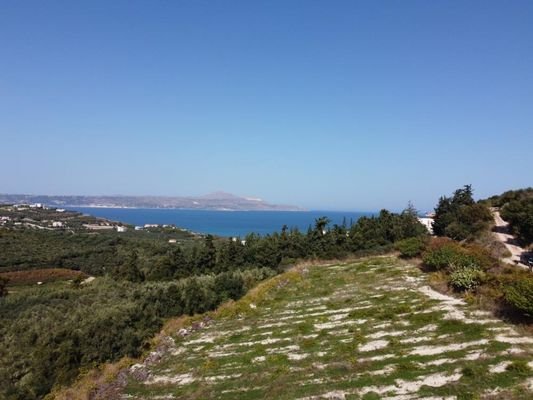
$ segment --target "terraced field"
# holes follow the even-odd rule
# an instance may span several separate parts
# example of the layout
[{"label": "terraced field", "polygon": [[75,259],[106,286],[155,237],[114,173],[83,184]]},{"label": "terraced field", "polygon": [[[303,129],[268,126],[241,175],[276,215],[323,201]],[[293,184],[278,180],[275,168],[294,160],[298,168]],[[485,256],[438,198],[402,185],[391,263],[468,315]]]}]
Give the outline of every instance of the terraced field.
[{"label": "terraced field", "polygon": [[533,338],[519,335],[512,327],[471,308],[459,300],[441,295],[427,286],[424,275],[415,268],[393,258],[374,258],[351,264],[303,267],[277,277],[243,299],[215,314],[214,318],[198,325],[201,329],[183,329],[167,340],[168,346],[164,357],[149,357],[145,363],[132,366],[121,397],[132,399],[417,399],[533,398]]}]

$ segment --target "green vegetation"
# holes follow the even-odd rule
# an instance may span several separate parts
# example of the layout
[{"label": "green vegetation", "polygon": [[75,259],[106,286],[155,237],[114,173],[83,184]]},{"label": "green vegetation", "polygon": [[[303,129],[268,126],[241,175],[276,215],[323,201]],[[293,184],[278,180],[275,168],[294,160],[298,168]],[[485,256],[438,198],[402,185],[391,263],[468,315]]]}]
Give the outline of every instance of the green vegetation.
[{"label": "green vegetation", "polygon": [[[0,229],[0,272],[46,268],[62,268],[78,270],[90,275],[98,276],[103,275],[112,270],[121,263],[125,256],[134,250],[138,252],[140,267],[148,270],[153,264],[154,260],[164,256],[177,245],[168,243],[167,235],[148,232],[128,232],[124,233],[108,232],[101,232],[95,233],[25,229]],[[185,247],[199,240],[186,233],[179,231],[173,235],[180,235]]]},{"label": "green vegetation", "polygon": [[532,317],[533,317],[533,277],[529,277],[522,279],[511,282],[506,286],[504,290],[505,298],[512,306]]},{"label": "green vegetation", "polygon": [[508,221],[512,232],[523,245],[530,245],[533,241],[533,188],[508,191],[500,195],[475,203],[473,199],[471,186],[467,184],[464,188],[456,190],[452,198],[441,197],[437,206],[434,227],[435,233],[440,236],[447,236],[457,240],[469,239],[470,244],[467,245],[444,239],[437,239],[432,241],[423,257],[424,265],[429,269],[441,271],[439,277],[444,278],[448,286],[458,291],[467,291],[479,301],[492,303],[492,307],[501,309],[506,306],[527,318],[533,316],[533,285],[531,277],[522,271],[498,267],[500,257],[510,256],[502,244],[494,245],[494,240],[490,239],[489,222],[492,218],[488,207],[500,207],[502,218]]},{"label": "green vegetation", "polygon": [[476,203],[473,198],[473,191],[471,185],[465,185],[463,188],[456,190],[451,198],[445,196],[441,197],[435,210],[435,215],[433,227],[435,235],[440,236],[446,236],[456,240],[474,239],[483,232],[487,230],[493,218],[487,206],[481,203]]},{"label": "green vegetation", "polygon": [[[41,286],[10,286],[9,294],[0,299],[0,397],[8,399],[40,399],[55,385],[69,384],[81,370],[126,356],[138,356],[146,347],[149,339],[160,329],[165,318],[187,314],[191,315],[214,309],[222,302],[239,298],[259,281],[278,273],[298,260],[340,258],[363,253],[387,251],[398,240],[425,235],[425,229],[418,221],[414,209],[409,208],[399,215],[383,210],[375,217],[363,218],[352,226],[340,225],[330,227],[327,218],[319,218],[306,234],[284,227],[280,233],[264,236],[249,234],[242,241],[238,238],[222,239],[208,235],[202,239],[174,229],[119,233],[110,231],[88,233],[82,230],[44,230],[12,225],[0,229],[0,273],[26,272],[27,284],[33,283],[38,275]],[[59,276],[57,270],[71,269],[100,278],[84,284],[80,274]],[[181,243],[168,243],[177,235]]]},{"label": "green vegetation", "polygon": [[509,202],[502,208],[501,215],[504,220],[508,222],[512,233],[522,245],[528,246],[533,243],[533,197]]},{"label": "green vegetation", "polygon": [[401,257],[406,258],[412,258],[420,255],[424,250],[426,246],[426,239],[423,237],[413,237],[411,238],[403,239],[395,244],[395,248],[400,252]]},{"label": "green vegetation", "polygon": [[495,261],[489,256],[485,250],[474,245],[465,246],[448,239],[442,238],[440,239],[433,239],[428,246],[428,251],[424,254],[423,259],[424,264],[428,267],[437,270],[447,269],[448,270],[454,270],[464,268],[484,269],[490,266]]},{"label": "green vegetation", "polygon": [[[450,198],[442,197],[436,209],[435,234],[449,238],[429,238],[412,205],[398,215],[383,209],[377,216],[362,218],[352,225],[330,225],[328,218],[320,218],[305,232],[284,226],[279,233],[264,236],[250,234],[243,238],[198,237],[175,229],[152,229],[139,232],[87,232],[83,230],[38,230],[11,226],[0,228],[0,380],[0,399],[40,399],[54,388],[72,383],[80,371],[125,357],[137,357],[150,347],[150,341],[168,318],[209,312],[229,300],[217,312],[208,314],[207,340],[199,333],[173,337],[178,346],[187,347],[153,367],[149,376],[162,378],[154,383],[135,378],[128,381],[127,394],[136,398],[172,395],[182,398],[238,398],[309,396],[336,390],[358,398],[380,398],[393,395],[399,382],[423,381],[425,375],[455,376],[460,369],[460,378],[438,387],[419,386],[418,395],[454,395],[460,398],[475,398],[488,388],[500,387],[520,399],[519,377],[527,375],[521,358],[531,350],[523,348],[521,353],[505,353],[512,342],[499,342],[489,328],[506,329],[500,322],[475,324],[476,316],[464,308],[443,318],[448,306],[441,308],[421,292],[422,273],[396,259],[374,258],[357,264],[308,267],[284,272],[286,268],[304,260],[331,260],[398,250],[402,258],[421,257],[432,286],[463,293],[468,302],[503,313],[509,312],[527,322],[532,318],[533,282],[525,271],[499,267],[498,259],[479,244],[493,220],[486,202],[475,203],[470,185],[463,187]],[[411,352],[418,341],[423,348],[481,341],[474,349],[441,351],[456,361],[431,364],[432,358]],[[509,366],[496,376],[489,370],[498,362]],[[474,362],[468,358],[477,349],[487,356]],[[83,280],[89,275],[98,277],[89,284]],[[277,275],[253,289],[258,282]],[[465,321],[455,319],[464,313]]]},{"label": "green vegetation", "polygon": [[267,269],[252,269],[244,271],[228,272],[216,275],[206,275],[169,282],[137,283],[118,281],[105,277],[79,286],[61,282],[14,293],[1,299],[0,336],[3,342],[0,351],[0,399],[30,399],[39,398],[50,391],[53,385],[70,383],[77,375],[80,368],[118,359],[124,356],[138,356],[150,337],[160,330],[164,318],[182,314],[194,314],[212,310],[223,301],[238,298],[259,281],[273,275],[274,271]]},{"label": "green vegetation", "polygon": [[500,208],[502,218],[509,223],[512,233],[522,245],[527,246],[533,244],[533,188],[522,189],[507,191],[500,195],[491,197],[484,202],[491,206]]},{"label": "green vegetation", "polygon": [[461,267],[454,270],[450,273],[450,284],[455,290],[460,291],[472,290],[473,289],[480,285],[485,276],[483,272],[476,267],[468,266],[470,267]]},{"label": "green vegetation", "polygon": [[433,275],[435,284],[442,283],[457,291],[468,291],[469,295],[485,306],[503,312],[509,308],[519,315],[527,322],[533,315],[533,280],[527,271],[511,267],[504,268],[499,266],[499,261],[491,257],[485,249],[473,244],[460,244],[451,240],[442,238],[437,238],[432,240],[423,256],[424,266],[431,271],[439,271]]},{"label": "green vegetation", "polygon": [[510,202],[519,201],[533,197],[533,188],[530,187],[528,188],[507,191],[499,195],[494,195],[483,201],[483,202],[489,206],[501,208]]}]

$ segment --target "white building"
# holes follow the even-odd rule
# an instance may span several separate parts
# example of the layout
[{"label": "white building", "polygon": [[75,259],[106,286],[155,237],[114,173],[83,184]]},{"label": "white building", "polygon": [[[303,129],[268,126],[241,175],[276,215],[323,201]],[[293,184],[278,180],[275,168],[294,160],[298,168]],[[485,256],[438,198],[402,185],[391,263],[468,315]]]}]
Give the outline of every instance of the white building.
[{"label": "white building", "polygon": [[127,227],[121,226],[117,226],[115,227],[118,233],[119,232],[125,232],[127,231]]},{"label": "white building", "polygon": [[91,224],[83,224],[83,225],[86,229],[93,230],[107,230],[114,229],[114,226],[107,225]]},{"label": "white building", "polygon": [[434,219],[430,217],[418,217],[418,221],[427,228],[428,232],[431,234],[433,234],[433,223]]},{"label": "white building", "polygon": [[170,239],[169,238],[168,243],[177,243],[177,240],[175,239]]},{"label": "white building", "polygon": [[63,222],[59,221],[53,221],[52,223],[52,227],[59,228],[63,227]]}]

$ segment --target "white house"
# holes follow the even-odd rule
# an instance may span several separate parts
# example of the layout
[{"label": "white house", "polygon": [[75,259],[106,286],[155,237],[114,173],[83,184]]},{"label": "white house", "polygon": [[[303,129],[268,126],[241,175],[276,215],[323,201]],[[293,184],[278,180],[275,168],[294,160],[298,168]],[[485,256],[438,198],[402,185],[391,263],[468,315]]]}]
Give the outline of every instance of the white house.
[{"label": "white house", "polygon": [[107,230],[114,229],[114,227],[109,225],[90,224],[83,224],[83,225],[86,229],[93,230]]},{"label": "white house", "polygon": [[169,238],[168,243],[177,243],[177,240],[175,239],[170,239]]},{"label": "white house", "polygon": [[430,234],[433,234],[433,223],[434,219],[430,217],[418,217],[418,221],[423,225],[424,225]]},{"label": "white house", "polygon": [[59,221],[53,221],[52,223],[52,227],[59,228],[63,227],[63,222]]},{"label": "white house", "polygon": [[119,232],[125,232],[127,231],[127,227],[123,226],[115,226],[115,227],[118,233]]}]

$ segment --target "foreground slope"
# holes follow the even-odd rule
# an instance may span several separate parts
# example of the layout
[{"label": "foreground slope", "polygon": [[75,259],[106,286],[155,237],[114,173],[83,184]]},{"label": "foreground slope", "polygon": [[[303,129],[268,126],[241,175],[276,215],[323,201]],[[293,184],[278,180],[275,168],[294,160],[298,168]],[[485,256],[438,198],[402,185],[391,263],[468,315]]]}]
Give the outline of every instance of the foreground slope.
[{"label": "foreground slope", "polygon": [[376,258],[351,264],[304,267],[272,279],[270,289],[259,296],[248,296],[218,313],[215,319],[201,324],[201,329],[180,330],[171,340],[163,358],[150,356],[144,364],[133,365],[120,397],[131,399],[255,399],[259,398],[280,399],[358,399],[474,398],[479,395],[491,398],[531,398],[533,382],[531,372],[533,348],[533,338],[519,335],[512,327],[466,305],[462,301],[444,296],[430,289],[418,270],[393,258]]}]

